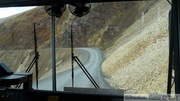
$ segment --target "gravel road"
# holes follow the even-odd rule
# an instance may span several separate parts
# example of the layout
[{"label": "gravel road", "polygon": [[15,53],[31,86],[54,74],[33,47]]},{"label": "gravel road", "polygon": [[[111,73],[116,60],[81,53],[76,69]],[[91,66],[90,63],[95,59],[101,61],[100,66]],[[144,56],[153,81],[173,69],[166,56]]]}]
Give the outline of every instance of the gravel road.
[{"label": "gravel road", "polygon": [[[103,57],[101,51],[97,48],[77,48],[79,49],[75,49],[81,53],[79,54],[81,54],[79,58],[89,72],[95,80],[100,87],[101,88],[110,88],[110,87],[104,80],[101,71],[101,64],[103,60]],[[74,70],[74,87],[90,88],[94,88],[94,87],[90,81],[83,72],[80,68],[79,66],[76,66]],[[57,74],[57,90],[59,91],[63,91],[64,87],[72,87],[72,83],[71,70],[69,70],[62,73]],[[39,81],[39,89],[46,90],[52,90],[52,77],[49,77],[45,79]],[[35,88],[35,83],[33,84],[34,88]]]}]

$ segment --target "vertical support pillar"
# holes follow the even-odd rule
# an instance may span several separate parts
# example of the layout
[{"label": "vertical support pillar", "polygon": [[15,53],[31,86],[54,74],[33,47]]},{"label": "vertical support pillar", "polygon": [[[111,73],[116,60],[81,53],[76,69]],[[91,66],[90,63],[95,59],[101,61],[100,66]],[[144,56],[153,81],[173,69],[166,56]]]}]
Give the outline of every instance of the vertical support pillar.
[{"label": "vertical support pillar", "polygon": [[175,79],[175,94],[180,94],[180,8],[179,4],[180,6],[180,1],[178,0],[172,0],[172,34],[174,34],[174,63]]},{"label": "vertical support pillar", "polygon": [[39,76],[38,64],[39,54],[37,50],[37,42],[36,29],[35,22],[34,24],[34,44],[35,48],[34,46],[35,50],[35,59],[34,63],[35,61],[36,73],[36,86],[38,90],[38,74]]},{"label": "vertical support pillar", "polygon": [[72,66],[72,87],[74,87],[74,53],[73,40],[73,31],[72,27],[73,29],[72,25],[73,27],[73,23],[72,21],[71,28],[71,57],[72,61],[71,59],[72,63],[71,62]]},{"label": "vertical support pillar", "polygon": [[56,91],[56,56],[55,43],[55,17],[56,16],[52,15],[52,85],[53,91]]},{"label": "vertical support pillar", "polygon": [[168,77],[167,90],[167,94],[171,94],[172,84],[173,71],[174,67],[174,34],[172,34],[172,29],[171,31],[172,27],[172,22],[171,24],[172,20],[171,22],[172,18],[172,8],[169,12],[169,64],[168,68],[169,66],[168,73]]}]

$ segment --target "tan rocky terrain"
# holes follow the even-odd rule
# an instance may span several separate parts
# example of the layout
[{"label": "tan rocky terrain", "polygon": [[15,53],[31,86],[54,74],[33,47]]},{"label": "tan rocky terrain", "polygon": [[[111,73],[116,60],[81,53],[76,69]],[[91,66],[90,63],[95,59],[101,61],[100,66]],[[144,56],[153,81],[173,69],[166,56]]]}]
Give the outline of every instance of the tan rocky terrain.
[{"label": "tan rocky terrain", "polygon": [[[89,14],[81,18],[73,17],[67,9],[62,17],[56,19],[56,27],[57,67],[57,73],[70,69],[70,40],[69,36],[71,23],[73,24],[74,40],[75,40],[74,45],[77,47],[99,47],[104,54],[104,61],[102,64],[102,70],[108,83],[117,89],[124,89],[131,93],[166,93],[168,58],[168,13],[170,6],[166,0],[151,0],[149,1],[110,3],[105,3],[93,5],[93,8]],[[0,62],[3,62],[10,67],[15,72],[20,72],[25,70],[32,60],[34,56],[33,45],[33,23],[36,23],[38,44],[40,55],[39,63],[40,79],[42,79],[51,75],[51,30],[50,32],[51,27],[50,22],[51,18],[45,12],[43,7],[38,7],[34,9],[17,15],[13,17],[7,18],[0,22]],[[76,54],[81,55],[77,51]]]},{"label": "tan rocky terrain", "polygon": [[135,93],[145,94],[150,93],[166,93],[167,83],[168,58],[168,14],[170,7],[170,5],[166,2],[162,0],[160,0],[160,1],[153,5],[152,6],[148,11],[148,12],[143,15],[143,20],[142,18],[138,20],[134,23],[128,28],[126,30],[123,34],[114,44],[114,45],[106,50],[106,57],[107,59],[103,62],[102,67],[102,69],[106,75],[110,75],[110,78],[107,79],[112,85],[113,86],[117,88],[122,88],[128,90],[128,92]]}]

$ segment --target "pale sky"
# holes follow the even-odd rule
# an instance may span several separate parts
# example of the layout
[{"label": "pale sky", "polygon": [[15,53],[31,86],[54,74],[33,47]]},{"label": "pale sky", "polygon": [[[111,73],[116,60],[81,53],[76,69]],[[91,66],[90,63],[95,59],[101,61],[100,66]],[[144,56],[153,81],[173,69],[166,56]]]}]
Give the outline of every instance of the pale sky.
[{"label": "pale sky", "polygon": [[12,7],[4,8],[0,8],[0,18],[4,18],[15,14],[23,12],[30,9],[35,8],[34,6],[32,7]]}]

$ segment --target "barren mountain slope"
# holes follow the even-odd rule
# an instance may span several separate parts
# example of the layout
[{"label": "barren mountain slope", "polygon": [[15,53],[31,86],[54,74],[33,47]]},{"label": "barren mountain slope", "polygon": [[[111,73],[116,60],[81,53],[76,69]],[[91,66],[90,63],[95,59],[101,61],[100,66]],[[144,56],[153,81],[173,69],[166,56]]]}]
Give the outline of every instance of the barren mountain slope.
[{"label": "barren mountain slope", "polygon": [[[70,43],[70,39],[69,37],[71,24],[73,25],[74,37],[75,42],[74,43],[76,47],[83,46],[91,46],[100,48],[104,51],[105,60],[102,64],[102,70],[105,75],[107,81],[114,87],[120,89],[124,89],[131,93],[165,93],[166,91],[167,72],[168,56],[168,13],[170,6],[166,0],[150,0],[147,2],[142,1],[138,2],[107,3],[99,4],[93,8],[89,14],[81,18],[74,17],[67,11],[63,14],[62,18],[56,20],[56,47],[58,47],[57,52],[57,69],[59,73],[70,68],[70,49],[59,49],[59,47],[69,47]],[[30,63],[34,56],[33,47],[33,23],[36,23],[38,42],[38,46],[40,54],[39,64],[40,70],[40,80],[51,75],[51,49],[50,51],[51,43],[51,31],[50,16],[47,15],[42,7],[38,7],[38,8],[18,15],[10,19],[4,19],[0,24],[0,61],[6,64],[15,72],[23,71]]]},{"label": "barren mountain slope", "polygon": [[[95,4],[89,14],[81,18],[78,18],[71,15],[67,9],[61,18],[56,18],[56,48],[65,47],[70,47],[70,38],[69,36],[71,28],[71,23],[73,25],[74,43],[75,47],[79,46],[83,47],[88,46],[98,47],[102,49],[105,49],[114,43],[117,37],[121,36],[121,32],[127,28],[140,16],[142,11],[147,9],[154,1],[147,2],[136,2],[130,3],[132,2],[124,3],[125,2]],[[49,74],[51,69],[51,49],[50,51],[51,43],[51,17],[44,11],[44,7],[37,7],[32,10],[16,15],[1,20],[0,25],[0,51],[1,49],[0,56],[0,61],[3,62],[11,68],[15,72],[19,72],[24,71],[24,69],[28,67],[34,56],[34,52],[33,50],[34,46],[33,25],[35,22],[36,26],[37,38],[37,42],[40,54],[39,64],[40,70],[40,78],[44,75]],[[57,68],[63,64],[70,65],[70,49],[57,49],[58,53],[57,54]],[[132,13],[133,9],[140,13]],[[112,29],[115,25],[119,30]],[[67,68],[67,66],[63,65],[62,68]],[[129,17],[128,21],[124,20]],[[142,5],[140,9],[138,7]],[[63,71],[65,69],[59,69]]]},{"label": "barren mountain slope", "polygon": [[170,7],[170,6],[167,2],[163,0],[159,0],[158,2],[154,4],[151,8],[149,8],[148,12],[143,15],[143,13],[141,19],[138,20],[128,28],[126,30],[123,34],[114,44],[114,45],[106,50],[106,60],[103,62],[102,67],[103,72],[110,77],[106,79],[111,85],[117,88],[119,88],[127,90],[127,92],[134,93],[146,94],[153,93],[166,93],[168,62],[168,14]]},{"label": "barren mountain slope", "polygon": [[[77,47],[84,47],[88,46],[99,47],[105,49],[113,44],[117,37],[121,36],[121,33],[127,28],[136,20],[140,17],[142,11],[147,11],[147,8],[156,0],[152,0],[147,2],[128,2],[126,3],[122,2],[106,3],[96,4],[92,4],[92,8],[88,15],[82,17],[80,18],[71,15],[68,9],[63,13],[62,17],[56,19],[56,48],[65,47],[70,47],[70,38],[71,24],[74,36],[74,45]],[[36,28],[38,43],[38,48],[42,48],[42,49],[51,47],[51,17],[45,12],[44,7],[38,7],[23,13],[22,13],[6,19],[3,19],[0,23],[0,50],[19,50],[30,49],[34,48],[33,39],[34,39],[33,32],[33,24],[36,23]],[[114,27],[118,29],[114,31]],[[126,20],[127,17],[130,20]]]}]

